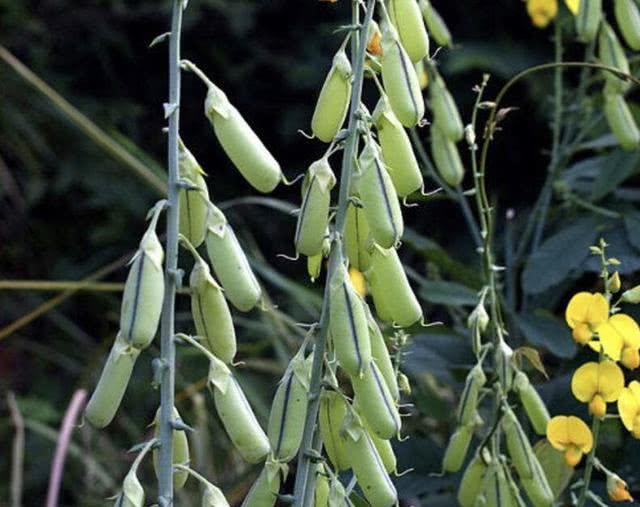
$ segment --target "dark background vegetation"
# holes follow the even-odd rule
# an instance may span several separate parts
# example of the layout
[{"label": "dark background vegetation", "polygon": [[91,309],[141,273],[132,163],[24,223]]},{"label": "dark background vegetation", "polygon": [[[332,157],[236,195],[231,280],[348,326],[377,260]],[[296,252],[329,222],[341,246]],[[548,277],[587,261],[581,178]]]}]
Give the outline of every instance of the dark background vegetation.
[{"label": "dark background vegetation", "polygon": [[[0,279],[78,280],[133,251],[144,228],[144,215],[159,195],[123,165],[106,155],[44,98],[0,60]],[[168,2],[142,1],[0,0],[0,43],[153,170],[163,172],[166,144],[162,106],[167,94],[166,46],[147,47],[152,38],[168,29]],[[308,130],[315,99],[342,35],[332,33],[338,25],[348,23],[349,2],[191,0],[184,22],[183,56],[197,63],[229,96],[270,148],[291,179],[324,151],[325,147],[298,134],[298,129]],[[417,332],[406,366],[414,384],[413,417],[405,422],[411,441],[398,445],[401,470],[413,466],[416,472],[398,479],[402,499],[451,506],[457,477],[436,478],[442,448],[454,425],[450,415],[472,356],[461,326],[479,285],[476,253],[456,204],[439,197],[406,211],[406,221],[413,231],[401,253],[409,265],[432,282],[419,287],[429,319],[443,319],[448,326]],[[9,451],[13,433],[4,404],[6,390],[14,390],[28,424],[25,472],[25,505],[42,505],[58,426],[74,389],[92,388],[118,325],[119,297],[111,293],[82,292],[0,341],[0,506],[8,497]],[[625,178],[610,183],[620,160],[596,164],[595,172],[577,173],[576,191],[588,196],[604,182],[611,187],[594,201],[629,211],[630,218],[613,223],[556,200],[545,236],[557,239],[531,276],[551,279],[530,298],[529,310],[512,332],[514,347],[525,340],[539,348],[552,380],[541,385],[553,413],[583,413],[567,393],[575,350],[560,317],[569,294],[577,288],[597,290],[596,265],[585,263],[587,246],[605,231],[629,274],[624,284],[633,285],[640,243],[635,211],[638,159],[626,160]],[[465,118],[469,118],[474,95],[471,90],[485,71],[493,75],[487,96],[492,97],[508,77],[527,67],[553,59],[552,31],[532,27],[522,2],[513,0],[449,2],[433,0],[453,32],[458,47],[438,53],[438,61]],[[552,75],[539,73],[514,88],[506,103],[520,108],[509,116],[492,149],[488,182],[496,208],[498,252],[502,253],[505,209],[516,210],[516,227],[525,220],[546,176]],[[101,499],[115,493],[131,459],[125,449],[142,440],[158,400],[149,383],[152,349],[139,362],[120,415],[107,431],[97,432],[85,426],[75,436],[76,453],[68,458],[62,505],[104,505]],[[273,302],[294,321],[313,321],[319,305],[320,289],[308,281],[304,261],[294,263],[275,257],[279,253],[291,253],[295,218],[269,208],[241,205],[226,210],[252,257]],[[183,390],[206,375],[205,364],[194,353],[181,353],[179,383],[183,416],[200,428],[193,464],[217,481],[235,503],[242,498],[256,472],[241,463],[223,434],[208,398],[193,397],[194,388]],[[237,316],[241,345],[239,359],[249,362],[240,379],[264,423],[274,386],[300,336],[282,317],[257,312]],[[193,75],[184,74],[181,135],[207,172],[211,196],[217,202],[255,194],[223,155],[203,114],[204,88]],[[56,294],[44,292],[0,291],[0,326],[8,325]],[[605,435],[605,458],[634,485],[640,477],[631,473],[635,453],[618,451],[637,448],[614,423]],[[279,187],[273,197],[294,203],[299,199],[298,187]],[[566,57],[581,58],[581,47],[569,42]],[[124,281],[124,263],[105,280]],[[375,88],[369,83],[364,94],[373,106]],[[145,482],[153,487],[153,474],[145,471]],[[185,495],[185,505],[195,505],[195,496]],[[188,310],[187,300],[179,302],[180,312]],[[618,195],[624,179],[625,201]],[[189,331],[188,318],[179,322]]]}]

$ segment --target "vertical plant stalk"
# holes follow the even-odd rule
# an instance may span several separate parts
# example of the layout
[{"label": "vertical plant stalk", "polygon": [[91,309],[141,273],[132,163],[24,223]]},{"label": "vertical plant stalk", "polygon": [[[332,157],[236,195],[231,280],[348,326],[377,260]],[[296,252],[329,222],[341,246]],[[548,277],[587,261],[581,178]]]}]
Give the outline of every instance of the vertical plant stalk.
[{"label": "vertical plant stalk", "polygon": [[18,406],[13,391],[7,392],[7,404],[9,409],[11,420],[15,430],[15,434],[13,442],[11,470],[10,503],[11,507],[21,507],[22,503],[23,483],[24,450],[25,444],[25,429],[24,420]]},{"label": "vertical plant stalk", "polygon": [[172,424],[174,400],[175,378],[175,303],[176,289],[180,280],[177,268],[178,250],[179,202],[178,142],[179,132],[180,89],[180,41],[183,5],[183,0],[174,0],[172,10],[171,33],[169,41],[169,100],[165,107],[165,113],[168,117],[168,178],[165,276],[165,292],[161,320],[161,331],[160,396],[159,441],[160,439],[158,480],[159,484],[159,493],[158,504],[162,507],[170,507],[173,503],[173,464],[172,460],[173,430]]},{"label": "vertical plant stalk", "polygon": [[587,458],[583,479],[583,484],[577,507],[584,507],[588,496],[591,478],[595,460],[595,455],[599,437],[599,432],[601,423],[600,418],[594,416],[592,421],[591,430],[593,437],[593,446]]},{"label": "vertical plant stalk", "polygon": [[[333,274],[343,260],[342,241],[333,241],[331,249],[325,284],[323,302],[314,351],[309,394],[309,401],[302,442],[300,447],[294,492],[294,507],[307,507],[313,503],[315,477],[313,473],[315,459],[320,449],[320,443],[316,425],[319,408],[324,359],[329,323],[329,301],[330,285]],[[344,233],[351,181],[358,144],[358,118],[364,78],[364,65],[368,28],[373,16],[376,0],[367,0],[365,17],[363,23],[359,24],[359,0],[352,0],[352,24],[359,28],[352,33],[351,58],[354,71],[346,141],[343,154],[340,181],[338,205],[334,232],[337,238],[341,238]]]}]

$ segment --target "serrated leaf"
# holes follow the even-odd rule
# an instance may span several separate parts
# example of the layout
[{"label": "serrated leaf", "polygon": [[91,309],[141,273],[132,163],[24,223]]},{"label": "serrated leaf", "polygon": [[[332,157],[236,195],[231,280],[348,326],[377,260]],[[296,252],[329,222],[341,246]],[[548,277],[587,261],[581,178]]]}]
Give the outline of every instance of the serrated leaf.
[{"label": "serrated leaf", "polygon": [[431,303],[449,306],[473,306],[477,304],[478,300],[478,295],[475,291],[463,285],[454,282],[440,281],[427,281],[421,285],[420,292],[421,298]]},{"label": "serrated leaf", "polygon": [[518,368],[521,368],[523,364],[523,359],[527,359],[528,361],[533,367],[535,369],[544,375],[547,379],[549,378],[547,373],[542,362],[539,351],[535,349],[530,347],[523,346],[514,350],[514,353],[512,359]]}]

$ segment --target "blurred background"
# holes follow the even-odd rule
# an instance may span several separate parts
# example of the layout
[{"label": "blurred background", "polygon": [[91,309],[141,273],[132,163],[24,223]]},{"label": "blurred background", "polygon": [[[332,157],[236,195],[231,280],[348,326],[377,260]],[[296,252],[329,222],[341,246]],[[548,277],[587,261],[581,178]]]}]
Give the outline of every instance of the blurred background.
[{"label": "blurred background", "polygon": [[[167,95],[167,45],[148,46],[153,38],[168,30],[169,2],[104,0],[0,1],[0,280],[80,280],[102,270],[102,282],[124,282],[127,263],[145,228],[145,212],[161,195],[166,145],[162,105]],[[334,33],[337,26],[349,23],[350,3],[313,1],[191,0],[184,19],[183,56],[195,62],[225,92],[280,162],[288,179],[296,176],[325,151],[324,145],[297,132],[308,129],[316,97],[343,35]],[[450,507],[459,476],[438,476],[443,447],[453,427],[452,412],[472,356],[464,325],[479,286],[476,249],[457,205],[441,193],[404,212],[409,229],[402,251],[429,320],[443,320],[445,326],[414,330],[403,367],[413,383],[411,418],[404,419],[409,440],[397,445],[401,471],[411,467],[414,471],[397,479],[403,503]],[[553,413],[582,413],[567,387],[577,351],[561,318],[568,296],[577,289],[597,290],[597,264],[588,259],[588,247],[603,234],[612,245],[610,253],[621,259],[625,287],[638,283],[640,237],[638,171],[640,158],[616,151],[604,125],[593,144],[577,155],[559,181],[594,205],[624,214],[616,219],[575,205],[556,194],[542,245],[547,255],[531,266],[528,279],[545,280],[531,292],[519,281],[521,266],[515,266],[512,345],[529,344],[539,349],[551,380],[532,372]],[[11,449],[15,433],[6,402],[7,391],[13,391],[25,422],[24,505],[43,505],[60,421],[75,389],[92,389],[118,327],[120,293],[5,290],[0,291],[0,505],[8,505]],[[224,156],[203,113],[205,89],[196,77],[184,73],[181,136],[206,171],[211,198],[224,209],[251,258],[256,271],[277,311],[235,315],[240,340],[241,382],[261,422],[265,423],[275,386],[303,334],[294,323],[315,321],[320,307],[322,282],[310,283],[304,261],[292,262],[275,256],[280,253],[292,254],[295,218],[280,209],[242,198],[256,195]],[[439,51],[437,61],[466,121],[470,116],[475,86],[485,72],[492,75],[486,97],[491,98],[510,76],[530,66],[553,60],[552,30],[534,28],[520,0],[432,1],[453,31],[456,48]],[[500,263],[511,233],[517,235],[547,176],[552,73],[539,73],[515,86],[504,105],[515,106],[491,150],[488,183],[496,210]],[[85,425],[74,432],[59,505],[106,505],[105,498],[115,494],[133,458],[126,450],[145,439],[159,396],[152,388],[150,361],[159,351],[152,346],[139,361],[119,415],[104,432]],[[241,462],[224,433],[204,385],[207,364],[194,352],[181,348],[179,356],[178,407],[184,418],[199,430],[192,442],[192,465],[222,487],[232,504],[240,503],[258,471]],[[615,424],[605,425],[603,458],[634,487],[638,478],[640,447]],[[65,114],[66,105],[43,94],[19,73],[14,57],[104,131],[91,137]],[[297,206],[300,188],[280,186],[271,197]],[[179,297],[179,329],[191,332],[187,297]],[[565,59],[581,59],[583,50],[568,32]],[[193,482],[180,497],[180,505],[197,505],[197,486]],[[374,85],[366,83],[365,100],[372,108],[377,98]],[[143,178],[124,159],[131,156],[151,175]],[[153,470],[144,468],[144,483],[154,488]],[[567,73],[568,83],[576,84],[579,73]],[[514,218],[505,222],[506,210],[513,209]]]}]

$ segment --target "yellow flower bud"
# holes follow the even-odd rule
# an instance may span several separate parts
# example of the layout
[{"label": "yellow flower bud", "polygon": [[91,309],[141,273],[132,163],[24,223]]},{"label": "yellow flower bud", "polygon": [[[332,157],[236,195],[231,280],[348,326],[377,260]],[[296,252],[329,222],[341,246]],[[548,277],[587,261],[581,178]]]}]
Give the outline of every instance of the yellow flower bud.
[{"label": "yellow flower bud", "polygon": [[576,326],[572,331],[572,335],[575,341],[580,344],[583,345],[587,344],[592,338],[592,332],[587,324],[581,323]]},{"label": "yellow flower bud", "polygon": [[606,412],[606,403],[601,395],[597,394],[592,398],[589,404],[589,412],[596,417],[602,418]]},{"label": "yellow flower bud", "polygon": [[613,501],[619,502],[626,501],[634,501],[628,490],[627,483],[616,474],[612,473],[607,473],[607,490],[609,498]]},{"label": "yellow flower bud", "polygon": [[608,280],[607,284],[609,289],[612,293],[616,293],[620,290],[621,286],[621,282],[620,277],[618,272],[616,271]]},{"label": "yellow flower bud", "polygon": [[640,354],[637,348],[626,347],[622,350],[621,357],[620,361],[622,365],[629,369],[637,369],[640,365]]}]

